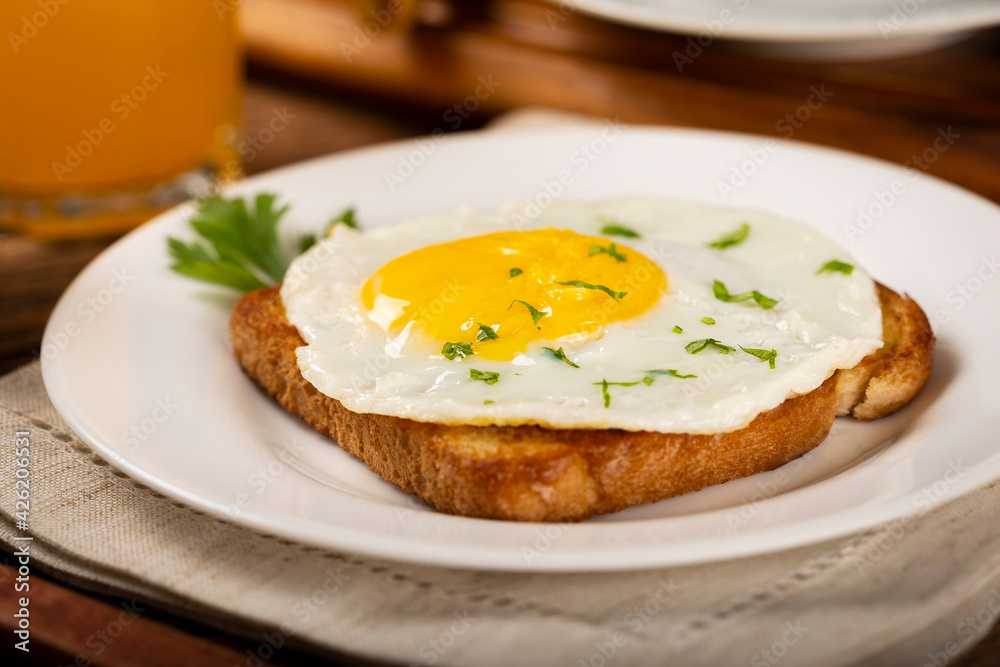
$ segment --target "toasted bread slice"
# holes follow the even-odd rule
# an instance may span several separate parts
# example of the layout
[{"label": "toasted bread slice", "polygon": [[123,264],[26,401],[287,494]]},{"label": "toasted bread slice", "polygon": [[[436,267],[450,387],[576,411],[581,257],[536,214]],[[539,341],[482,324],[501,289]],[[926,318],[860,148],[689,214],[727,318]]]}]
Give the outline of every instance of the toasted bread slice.
[{"label": "toasted bread slice", "polygon": [[756,417],[747,427],[726,433],[703,435],[585,429],[549,429],[536,426],[453,426],[352,411],[316,390],[298,371],[295,349],[306,344],[295,327],[288,322],[277,288],[262,289],[242,297],[234,309],[230,329],[234,353],[246,372],[285,408],[365,462],[377,474],[442,511],[466,516],[529,521],[573,521],[671,497],[775,468],[807,452],[825,439],[839,410],[865,420],[888,414],[908,402],[924,385],[932,363],[934,340],[926,318],[914,302],[878,285],[885,330],[885,347],[848,372],[838,372],[810,393],[788,399],[779,406]]}]

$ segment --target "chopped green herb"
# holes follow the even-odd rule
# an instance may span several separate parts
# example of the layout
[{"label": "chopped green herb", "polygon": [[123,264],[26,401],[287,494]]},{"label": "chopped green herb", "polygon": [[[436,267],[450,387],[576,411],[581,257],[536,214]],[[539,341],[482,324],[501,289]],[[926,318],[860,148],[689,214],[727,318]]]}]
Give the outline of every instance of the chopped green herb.
[{"label": "chopped green herb", "polygon": [[854,267],[853,265],[836,260],[831,260],[822,266],[816,273],[819,274],[825,272],[840,272],[850,276],[853,271]]},{"label": "chopped green herb", "polygon": [[[196,210],[190,224],[203,241],[207,241],[208,247],[197,241],[186,243],[176,238],[168,238],[168,251],[173,261],[172,270],[185,276],[247,292],[281,282],[288,267],[277,236],[277,225],[289,206],[277,207],[275,194],[257,194],[251,211],[241,197],[226,199],[216,195],[195,201]],[[308,238],[299,242],[299,249],[308,245]]]},{"label": "chopped green herb", "polygon": [[652,385],[655,379],[652,375],[648,375],[643,378],[643,383],[647,385],[648,386]]},{"label": "chopped green herb", "polygon": [[679,326],[675,325],[672,330],[672,332],[677,334],[681,334],[683,333],[683,329]]},{"label": "chopped green herb", "polygon": [[537,325],[540,319],[546,315],[546,313],[538,310],[525,301],[519,300],[513,300],[508,308],[508,310],[516,303],[522,303],[528,310],[536,327],[540,329]]},{"label": "chopped green herb", "polygon": [[552,356],[556,359],[562,361],[571,366],[575,368],[580,368],[579,366],[568,359],[564,352],[562,348],[554,349],[550,347],[545,347],[544,349],[551,353]]},{"label": "chopped green herb", "polygon": [[341,214],[330,221],[325,229],[325,234],[329,235],[333,228],[340,223],[352,229],[358,230],[359,228],[355,216],[356,210],[352,207],[348,207]]},{"label": "chopped green herb", "polygon": [[596,385],[598,384],[602,386],[602,390],[605,409],[610,407],[610,394],[608,390],[608,383],[605,378],[601,383],[592,383]]},{"label": "chopped green herb", "polygon": [[600,382],[594,382],[593,385],[597,385],[602,387],[602,390],[605,408],[610,408],[610,394],[608,390],[608,386],[621,386],[628,387],[637,385],[640,381],[630,382],[608,382],[605,378]]},{"label": "chopped green herb", "polygon": [[702,318],[701,317],[701,322],[707,325],[713,325],[717,322],[712,318],[707,316]]},{"label": "chopped green herb", "polygon": [[577,280],[574,281],[556,282],[556,284],[576,287],[593,290],[598,290],[607,294],[617,301],[627,295],[627,293],[614,291],[607,287],[602,285],[596,285]]},{"label": "chopped green herb", "polygon": [[470,368],[470,372],[469,381],[481,381],[489,385],[497,383],[500,377],[500,373],[494,372],[482,371]]},{"label": "chopped green herb", "polygon": [[303,235],[299,239],[299,254],[302,254],[309,250],[317,241],[316,234],[308,233]]},{"label": "chopped green herb", "polygon": [[686,351],[691,354],[696,354],[710,346],[715,346],[721,354],[727,354],[735,348],[733,348],[725,345],[713,338],[707,338],[694,341],[685,346]]},{"label": "chopped green herb", "polygon": [[[324,229],[324,236],[329,236],[333,228],[339,224],[343,224],[348,227],[357,230],[359,229],[355,216],[356,211],[352,206],[343,211],[340,215],[330,221]],[[317,240],[315,235],[311,234],[306,234],[300,238],[300,254],[305,252],[315,244]]]},{"label": "chopped green herb", "polygon": [[477,322],[479,329],[477,336],[477,341],[495,340],[499,338],[494,329],[486,325]]},{"label": "chopped green herb", "polygon": [[747,348],[740,346],[742,350],[760,359],[769,363],[769,369],[775,369],[775,361],[777,354],[776,350],[772,349],[768,351],[763,349]]},{"label": "chopped green herb", "polygon": [[516,268],[511,268],[509,273],[510,277],[514,277],[523,273],[522,269],[515,267]]},{"label": "chopped green herb", "polygon": [[598,221],[604,223],[604,226],[601,228],[600,233],[607,236],[621,236],[627,238],[641,238],[640,234],[629,228],[621,225],[611,216],[597,216]]},{"label": "chopped green herb", "polygon": [[460,342],[446,342],[442,348],[441,354],[450,360],[460,360],[467,356],[471,356],[474,352],[470,343]]},{"label": "chopped green herb", "polygon": [[708,244],[708,247],[712,247],[720,249],[725,249],[742,243],[747,237],[750,230],[749,224],[743,223],[738,229],[720,237],[715,241]]},{"label": "chopped green herb", "polygon": [[485,405],[494,404],[495,402],[496,401],[492,400],[486,399],[488,400],[484,400],[483,404]]},{"label": "chopped green herb", "polygon": [[605,253],[612,257],[619,262],[627,261],[627,255],[618,252],[617,247],[615,243],[610,243],[610,245],[606,248],[600,245],[592,245],[589,251],[589,256],[593,256],[598,254]]},{"label": "chopped green herb", "polygon": [[741,302],[752,298],[762,309],[769,309],[775,306],[779,301],[768,297],[756,290],[734,295],[730,294],[725,285],[720,280],[715,280],[713,286],[715,298],[725,302]]},{"label": "chopped green herb", "polygon": [[657,375],[667,375],[682,379],[697,378],[696,375],[681,374],[675,369],[653,369],[651,370],[642,371],[648,375],[646,376]]}]

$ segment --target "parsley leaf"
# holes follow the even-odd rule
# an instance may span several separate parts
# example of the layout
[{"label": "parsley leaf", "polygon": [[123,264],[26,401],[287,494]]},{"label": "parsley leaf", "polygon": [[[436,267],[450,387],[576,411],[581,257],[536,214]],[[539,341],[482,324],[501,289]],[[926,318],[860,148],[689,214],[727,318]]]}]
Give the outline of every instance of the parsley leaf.
[{"label": "parsley leaf", "polygon": [[630,228],[620,225],[613,217],[601,215],[596,218],[605,225],[600,230],[601,234],[609,236],[621,236],[627,238],[641,238],[640,234]]},{"label": "parsley leaf", "polygon": [[330,221],[327,225],[324,231],[327,236],[337,224],[343,224],[352,229],[358,230],[359,228],[356,219],[356,210],[352,207],[348,207],[338,216]]},{"label": "parsley leaf", "polygon": [[597,385],[602,387],[602,390],[605,408],[610,408],[610,394],[608,390],[608,386],[621,386],[628,387],[637,385],[640,381],[630,382],[608,382],[605,378],[600,382],[594,382],[593,385]]},{"label": "parsley leaf", "polygon": [[499,338],[494,329],[486,325],[477,322],[479,330],[477,337],[477,341],[495,340]]},{"label": "parsley leaf", "polygon": [[672,332],[677,334],[681,334],[683,333],[683,329],[679,326],[675,325],[672,330]]},{"label": "parsley leaf", "polygon": [[483,404],[486,405],[494,404],[496,402],[493,400],[485,399],[487,400],[484,400]]},{"label": "parsley leaf", "polygon": [[565,354],[562,347],[555,349],[548,347],[544,347],[545,350],[549,351],[554,358],[558,360],[562,361],[571,366],[575,368],[580,368],[579,366],[570,360],[568,358]]},{"label": "parsley leaf", "polygon": [[695,375],[685,374],[680,373],[675,369],[653,369],[643,371],[648,377],[654,375],[667,375],[678,378],[685,379],[699,377]]},{"label": "parsley leaf", "polygon": [[725,249],[742,243],[748,236],[750,229],[749,224],[743,223],[737,230],[723,235],[713,242],[707,244],[708,247],[712,247],[720,249]]},{"label": "parsley leaf", "polygon": [[[344,224],[353,229],[358,230],[359,228],[355,218],[355,210],[352,206],[343,211],[340,215],[330,221],[324,229],[324,236],[328,236],[336,224]],[[311,248],[317,241],[316,235],[310,233],[302,236],[299,240],[299,253],[302,254]]]},{"label": "parsley leaf", "polygon": [[817,274],[825,272],[840,272],[850,276],[853,271],[854,267],[853,265],[836,260],[831,260],[822,266],[816,273]]},{"label": "parsley leaf", "polygon": [[515,267],[516,268],[511,268],[509,274],[511,278],[512,278],[523,273],[522,269]]},{"label": "parsley leaf", "polygon": [[482,381],[489,385],[497,383],[500,377],[500,373],[494,372],[482,371],[470,368],[470,372],[469,381]]},{"label": "parsley leaf", "polygon": [[600,245],[592,245],[589,251],[589,256],[593,256],[598,254],[605,253],[612,257],[619,262],[623,262],[627,261],[627,255],[618,252],[617,247],[615,243],[610,243],[609,247],[606,248]]},{"label": "parsley leaf", "polygon": [[725,345],[713,338],[707,338],[694,341],[685,346],[685,350],[691,354],[696,354],[710,346],[715,346],[721,354],[728,354],[729,352],[734,350],[734,348]]},{"label": "parsley leaf", "polygon": [[561,282],[556,281],[556,284],[568,286],[572,286],[586,289],[602,291],[612,297],[616,301],[620,301],[620,299],[627,295],[627,293],[614,291],[607,287],[602,285],[596,285],[577,280]]},{"label": "parsley leaf", "polygon": [[768,297],[756,290],[734,295],[730,294],[725,285],[720,280],[715,280],[713,285],[714,295],[716,299],[726,302],[741,302],[752,298],[762,309],[769,309],[775,306],[779,301]]},{"label": "parsley leaf", "polygon": [[768,351],[763,349],[747,348],[740,346],[742,350],[760,359],[769,363],[769,369],[775,369],[775,361],[777,354],[776,350],[772,349]]},{"label": "parsley leaf", "polygon": [[168,238],[168,251],[173,261],[172,270],[188,277],[229,287],[246,292],[281,282],[288,267],[277,237],[277,224],[289,208],[275,206],[276,194],[262,193],[256,196],[252,210],[248,210],[246,202],[241,198],[225,199],[217,195],[200,199],[195,202],[196,211],[189,224],[208,246],[199,241],[187,243],[175,238]]},{"label": "parsley leaf", "polygon": [[701,322],[707,325],[713,325],[717,322],[712,318],[707,316],[702,318],[701,317]]},{"label": "parsley leaf", "polygon": [[507,310],[509,310],[515,303],[522,303],[528,310],[536,327],[540,329],[537,325],[539,320],[546,315],[546,313],[538,310],[525,301],[519,300],[513,300]]},{"label": "parsley leaf", "polygon": [[473,350],[470,343],[462,342],[446,342],[442,348],[441,353],[444,357],[450,360],[456,360],[461,361],[464,357],[473,355]]}]

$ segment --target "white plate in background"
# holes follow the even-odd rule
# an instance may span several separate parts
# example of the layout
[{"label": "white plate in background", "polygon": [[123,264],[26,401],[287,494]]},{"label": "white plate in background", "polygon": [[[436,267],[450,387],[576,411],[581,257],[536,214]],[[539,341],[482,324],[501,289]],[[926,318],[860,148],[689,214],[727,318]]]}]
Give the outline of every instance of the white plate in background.
[{"label": "white plate in background", "polygon": [[858,60],[890,57],[930,50],[964,37],[969,31],[1000,24],[1000,4],[994,0],[572,0],[551,0],[561,8],[552,11],[578,10],[610,20],[655,30],[702,36],[706,39],[741,40],[749,47],[798,59]]}]

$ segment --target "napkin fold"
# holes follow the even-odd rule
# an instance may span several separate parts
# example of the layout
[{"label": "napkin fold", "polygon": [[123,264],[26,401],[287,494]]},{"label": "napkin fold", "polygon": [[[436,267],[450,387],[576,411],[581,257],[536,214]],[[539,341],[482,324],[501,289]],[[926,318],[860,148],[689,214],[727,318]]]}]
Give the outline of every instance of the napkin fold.
[{"label": "napkin fold", "polygon": [[[1000,603],[1000,482],[919,515],[842,539],[770,555],[710,564],[618,573],[516,574],[458,570],[390,562],[298,544],[212,517],[163,496],[111,468],[73,434],[47,399],[37,361],[0,379],[0,541],[11,552],[23,544],[14,538],[31,535],[32,562],[56,577],[91,590],[130,598],[247,637],[248,662],[290,646],[330,656],[354,656],[409,665],[561,665],[598,667],[662,664],[691,665],[904,665],[942,664],[973,645],[993,625]],[[18,530],[15,500],[18,431],[30,442],[31,503],[28,530]]]}]

